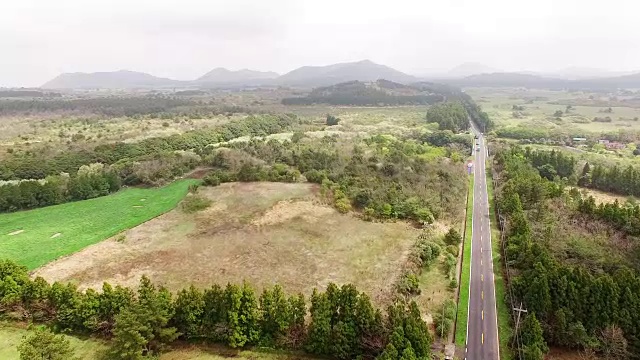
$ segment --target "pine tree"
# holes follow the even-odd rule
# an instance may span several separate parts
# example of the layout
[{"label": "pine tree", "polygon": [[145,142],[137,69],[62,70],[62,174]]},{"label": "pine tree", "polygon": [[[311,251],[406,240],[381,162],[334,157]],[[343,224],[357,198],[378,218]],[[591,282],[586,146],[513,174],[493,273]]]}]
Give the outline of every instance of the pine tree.
[{"label": "pine tree", "polygon": [[195,338],[201,336],[201,330],[205,304],[203,293],[192,285],[188,289],[184,289],[178,292],[175,302],[175,313],[172,322],[180,333],[187,338]]},{"label": "pine tree", "polygon": [[330,347],[332,326],[331,325],[332,311],[331,304],[326,293],[318,293],[315,289],[311,297],[311,307],[310,311],[311,315],[311,320],[308,329],[307,343],[305,347],[309,353],[321,355],[328,355]]}]

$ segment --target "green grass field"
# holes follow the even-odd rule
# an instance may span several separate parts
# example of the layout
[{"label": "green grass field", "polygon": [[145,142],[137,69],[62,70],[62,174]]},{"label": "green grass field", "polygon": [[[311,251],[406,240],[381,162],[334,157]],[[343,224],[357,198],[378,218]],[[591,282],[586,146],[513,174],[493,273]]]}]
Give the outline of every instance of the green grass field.
[{"label": "green grass field", "polygon": [[130,188],[122,190],[115,194],[94,199],[69,203],[32,210],[5,214],[0,214],[0,258],[7,258],[33,269],[45,264],[57,258],[77,251],[89,245],[96,243],[149,220],[174,208],[181,199],[187,194],[189,185],[194,184],[198,180],[181,180],[161,188],[148,189]]},{"label": "green grass field", "polygon": [[[290,354],[283,352],[274,351],[268,352],[232,349],[217,345],[201,346],[191,345],[172,349],[160,356],[158,360],[219,360],[232,358],[236,360],[277,360],[312,359],[314,358],[301,354]],[[5,360],[19,360],[19,355],[17,348],[24,336],[28,336],[31,331],[24,326],[5,322],[0,322],[0,359]],[[69,340],[76,358],[82,360],[89,360],[98,359],[108,347],[108,343],[104,341],[91,338],[81,338],[65,335],[65,338]]]},{"label": "green grass field", "polygon": [[513,355],[508,345],[513,331],[510,320],[510,309],[506,302],[506,292],[502,269],[503,267],[500,249],[500,234],[495,212],[495,202],[493,184],[493,179],[491,169],[491,162],[487,159],[487,193],[489,200],[489,209],[491,225],[491,231],[494,279],[496,301],[498,321],[499,342],[500,350],[500,360],[509,360],[513,359]]},{"label": "green grass field", "polygon": [[463,251],[463,261],[461,270],[460,289],[459,295],[455,336],[455,342],[457,346],[464,347],[465,345],[468,317],[469,288],[470,276],[471,254],[472,221],[473,215],[473,199],[474,177],[470,175],[469,186],[469,195],[467,200],[466,221],[466,227]]}]

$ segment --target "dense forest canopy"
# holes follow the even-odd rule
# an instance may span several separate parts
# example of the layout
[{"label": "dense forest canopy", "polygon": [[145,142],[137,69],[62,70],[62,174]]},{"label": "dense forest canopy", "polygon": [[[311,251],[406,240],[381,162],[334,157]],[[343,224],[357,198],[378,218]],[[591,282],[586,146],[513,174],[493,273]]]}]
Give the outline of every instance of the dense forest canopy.
[{"label": "dense forest canopy", "polygon": [[446,98],[444,94],[423,90],[409,86],[385,80],[378,80],[371,83],[356,81],[347,82],[325,87],[315,88],[306,97],[285,98],[281,101],[285,105],[307,105],[320,104],[343,105],[368,106],[409,105],[428,105],[443,101]]},{"label": "dense forest canopy", "polygon": [[[555,243],[566,240],[549,226],[553,218],[561,217],[570,222],[586,222],[602,221],[622,231],[633,250],[629,256],[640,248],[635,236],[638,226],[622,227],[622,219],[636,218],[631,222],[638,223],[636,209],[622,210],[619,204],[594,206],[593,199],[583,199],[576,190],[567,195],[562,182],[548,180],[548,171],[552,169],[559,173],[569,174],[571,160],[557,154],[538,154],[528,153],[519,148],[500,151],[495,157],[500,187],[497,204],[501,215],[507,218],[505,251],[511,271],[512,301],[523,302],[530,314],[534,314],[544,339],[531,340],[530,334],[520,334],[526,351],[531,351],[535,359],[541,359],[547,344],[583,349],[592,349],[611,359],[640,358],[640,275],[637,269],[630,268],[619,262],[603,263],[596,269],[586,267],[584,263],[568,261],[567,254],[557,254]],[[618,347],[612,353],[612,346]],[[606,246],[617,246],[612,243]]]}]

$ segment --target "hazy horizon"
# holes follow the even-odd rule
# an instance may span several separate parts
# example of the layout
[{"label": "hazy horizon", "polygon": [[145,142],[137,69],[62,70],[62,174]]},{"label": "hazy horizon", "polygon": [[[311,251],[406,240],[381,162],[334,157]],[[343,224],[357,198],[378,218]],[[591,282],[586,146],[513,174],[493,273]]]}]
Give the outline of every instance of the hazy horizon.
[{"label": "hazy horizon", "polygon": [[368,59],[410,74],[423,75],[445,72],[463,63],[479,63],[503,71],[531,71],[547,73],[571,67],[600,69],[617,72],[640,71],[640,36],[640,24],[633,19],[639,6],[630,0],[611,0],[606,7],[617,11],[606,12],[594,1],[563,1],[543,0],[533,3],[502,0],[441,2],[400,0],[389,5],[362,1],[329,1],[314,3],[286,0],[266,2],[242,0],[232,2],[191,0],[173,1],[88,1],[70,0],[60,3],[37,0],[5,3],[0,16],[0,45],[4,50],[0,62],[0,86],[39,86],[61,73],[113,71],[124,69],[180,80],[192,80],[217,67],[278,72],[282,74],[304,65],[324,65]]}]

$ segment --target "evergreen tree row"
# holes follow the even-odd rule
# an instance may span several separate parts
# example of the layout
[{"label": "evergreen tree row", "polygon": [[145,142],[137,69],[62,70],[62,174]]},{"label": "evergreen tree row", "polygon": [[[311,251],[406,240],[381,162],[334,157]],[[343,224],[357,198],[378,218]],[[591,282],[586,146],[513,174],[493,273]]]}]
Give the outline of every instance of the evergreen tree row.
[{"label": "evergreen tree row", "polygon": [[[513,267],[511,282],[515,301],[522,301],[529,311],[528,320],[535,313],[535,323],[539,323],[540,331],[534,325],[528,334],[520,334],[528,359],[542,359],[547,343],[566,347],[582,349],[594,349],[611,359],[640,358],[640,277],[637,272],[621,266],[612,273],[592,273],[582,266],[562,263],[553,257],[549,244],[534,237],[532,229],[536,211],[549,211],[545,204],[548,199],[561,196],[564,191],[548,191],[560,186],[540,176],[540,172],[517,150],[509,150],[498,153],[495,158],[502,184],[498,205],[502,215],[506,216],[508,221],[505,245],[508,264]],[[593,199],[578,202],[582,211],[622,224],[622,220],[613,219],[635,216],[636,209],[624,209],[618,205],[595,206]],[[531,191],[533,184],[539,184],[539,188],[547,191]]]},{"label": "evergreen tree row", "polygon": [[623,195],[640,196],[640,170],[630,165],[623,169],[616,165],[612,167],[605,167],[601,165],[592,166],[587,162],[583,168],[578,184],[581,186],[592,188],[608,192],[612,192]]},{"label": "evergreen tree row", "polygon": [[469,129],[470,125],[469,120],[469,115],[461,102],[445,102],[432,105],[428,110],[426,116],[427,123],[437,123],[440,130],[450,130],[455,133]]},{"label": "evergreen tree row", "polygon": [[366,294],[358,292],[354,286],[329,284],[325,292],[314,291],[311,297],[309,311],[303,295],[286,296],[280,286],[265,289],[259,296],[246,282],[240,286],[229,284],[223,288],[217,285],[201,290],[192,286],[173,295],[165,288],[155,286],[146,276],[141,279],[137,292],[128,288],[104,284],[101,292],[90,290],[81,293],[74,284],[55,283],[51,285],[41,278],[30,279],[26,268],[6,260],[0,262],[0,318],[49,324],[56,330],[80,334],[93,334],[112,339],[107,358],[120,359],[140,359],[158,355],[178,339],[222,343],[233,348],[256,346],[305,351],[312,354],[341,359],[367,358],[398,359],[430,359],[431,336],[415,303],[397,303],[389,307],[385,315],[374,307]]}]

